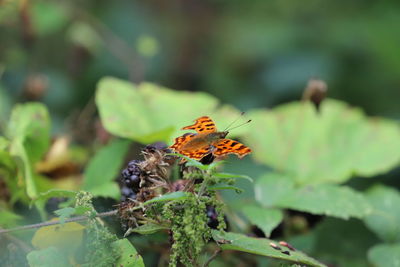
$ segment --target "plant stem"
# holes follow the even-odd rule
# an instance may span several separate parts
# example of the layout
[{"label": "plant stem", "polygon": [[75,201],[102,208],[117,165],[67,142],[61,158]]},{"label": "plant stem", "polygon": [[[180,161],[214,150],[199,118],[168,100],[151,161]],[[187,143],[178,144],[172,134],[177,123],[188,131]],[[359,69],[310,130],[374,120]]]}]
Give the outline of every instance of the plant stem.
[{"label": "plant stem", "polygon": [[222,248],[218,248],[210,258],[204,263],[203,267],[207,267],[211,262],[213,260],[220,254],[222,250],[220,249]]},{"label": "plant stem", "polygon": [[199,199],[204,193],[205,189],[206,190],[208,183],[209,178],[209,174],[207,173],[208,174],[204,174],[203,179],[203,183],[202,181],[201,186],[198,192],[197,198]]},{"label": "plant stem", "polygon": [[[18,231],[25,230],[47,226],[59,224],[61,224],[60,220],[56,220],[54,221],[50,221],[34,224],[21,226],[13,228],[7,229],[0,229],[0,234],[8,233]],[[113,210],[106,212],[99,213],[94,217],[104,217],[113,216],[117,214],[119,210]],[[68,219],[65,220],[65,223],[70,222],[83,221],[89,219],[89,217],[87,216],[79,216]]]}]

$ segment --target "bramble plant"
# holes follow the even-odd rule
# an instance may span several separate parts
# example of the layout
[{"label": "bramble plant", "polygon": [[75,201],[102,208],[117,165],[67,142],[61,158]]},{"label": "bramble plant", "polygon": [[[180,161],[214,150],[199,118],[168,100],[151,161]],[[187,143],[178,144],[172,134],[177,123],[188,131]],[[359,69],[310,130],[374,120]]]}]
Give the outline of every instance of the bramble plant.
[{"label": "bramble plant", "polygon": [[[102,124],[115,137],[103,146],[95,145],[93,158],[85,147],[71,143],[63,136],[50,140],[50,117],[46,107],[39,103],[18,104],[12,109],[9,122],[4,127],[4,136],[0,137],[0,191],[0,253],[1,262],[9,266],[143,266],[164,265],[206,266],[261,265],[276,266],[283,262],[297,265],[322,266],[333,264],[344,266],[395,266],[400,254],[400,227],[399,192],[393,187],[376,183],[376,176],[398,167],[400,162],[400,130],[397,122],[381,118],[369,118],[359,109],[335,100],[318,98],[317,109],[310,95],[305,100],[281,105],[271,110],[261,109],[250,110],[246,114],[253,122],[230,133],[252,149],[251,158],[237,161],[228,157],[224,162],[209,155],[198,161],[171,151],[168,147],[174,138],[182,134],[178,128],[207,113],[220,124],[232,122],[241,112],[229,105],[222,105],[213,97],[204,93],[178,92],[149,83],[135,84],[108,77],[100,80],[96,94],[96,103]],[[42,223],[30,225],[40,219]]]}]

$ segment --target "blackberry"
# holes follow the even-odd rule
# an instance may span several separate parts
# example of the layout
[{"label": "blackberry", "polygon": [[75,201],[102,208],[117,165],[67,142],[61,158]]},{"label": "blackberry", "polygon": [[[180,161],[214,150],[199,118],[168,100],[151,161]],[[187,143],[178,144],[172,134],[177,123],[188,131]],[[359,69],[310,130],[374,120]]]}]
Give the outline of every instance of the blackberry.
[{"label": "blackberry", "polygon": [[127,201],[129,199],[136,199],[137,193],[132,189],[124,185],[124,186],[121,187],[121,201]]},{"label": "blackberry", "polygon": [[217,229],[219,223],[218,220],[218,215],[215,209],[215,207],[211,206],[207,206],[206,209],[206,213],[208,218],[208,222],[207,224],[210,228],[215,229]]},{"label": "blackberry", "polygon": [[133,160],[129,162],[127,167],[122,171],[122,182],[129,188],[136,192],[140,191],[139,190],[140,179],[141,171],[139,164],[142,162],[138,160]]}]

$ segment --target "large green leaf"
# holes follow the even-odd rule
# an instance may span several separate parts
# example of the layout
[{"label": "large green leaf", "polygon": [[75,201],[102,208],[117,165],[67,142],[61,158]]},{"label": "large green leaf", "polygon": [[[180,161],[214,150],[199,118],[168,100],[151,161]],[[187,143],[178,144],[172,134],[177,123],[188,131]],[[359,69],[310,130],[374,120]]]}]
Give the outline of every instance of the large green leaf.
[{"label": "large green leaf", "polygon": [[262,205],[268,207],[275,207],[288,208],[308,212],[314,214],[322,214],[346,219],[350,217],[354,217],[361,218],[371,212],[371,207],[363,195],[346,186],[342,186],[325,184],[309,185],[296,188],[293,180],[282,175],[274,174],[268,174],[258,180],[255,186],[255,190],[256,200]]},{"label": "large green leaf", "polygon": [[112,243],[112,247],[118,252],[120,256],[114,265],[115,266],[136,267],[143,267],[145,266],[142,258],[138,253],[135,248],[130,242],[128,239],[121,239]]},{"label": "large green leaf", "polygon": [[246,205],[242,207],[242,212],[251,223],[255,225],[262,230],[268,238],[272,230],[282,221],[283,217],[283,213],[280,209],[265,208],[249,204],[251,205]]},{"label": "large green leaf", "polygon": [[374,265],[372,266],[381,267],[400,267],[400,243],[397,243],[393,244],[383,244],[377,245],[371,248],[368,252],[368,257],[369,261]]},{"label": "large green leaf", "polygon": [[[180,92],[165,88],[149,83],[143,83],[138,85],[134,85],[128,82],[114,78],[107,77],[100,80],[96,94],[96,103],[103,123],[106,129],[113,134],[122,137],[129,138],[142,143],[149,143],[157,141],[164,141],[170,143],[173,137],[183,133],[177,130],[189,124],[192,124],[194,119],[204,115],[209,115],[217,122],[221,121],[221,126],[225,126],[240,114],[237,110],[230,106],[226,106],[218,107],[218,100],[209,94],[201,92]],[[241,132],[239,128],[235,133]]]},{"label": "large green leaf", "polygon": [[[297,250],[295,251],[289,250],[288,248],[281,246],[276,242],[272,240],[263,238],[254,238],[246,236],[241,234],[235,233],[222,232],[213,230],[212,234],[215,241],[220,244],[221,248],[224,250],[233,250],[245,252],[269,257],[284,260],[290,261],[311,266],[325,266],[325,265]],[[274,249],[271,245],[271,243],[274,243],[276,247],[280,247],[280,250]],[[289,254],[282,253],[284,252]]]},{"label": "large green leaf", "polygon": [[366,194],[366,197],[372,206],[373,208],[371,214],[364,218],[364,220],[369,228],[383,240],[389,242],[400,242],[400,193],[393,188],[381,185],[376,185],[369,189]]},{"label": "large green leaf", "polygon": [[83,185],[83,189],[91,192],[96,195],[108,196],[113,195],[115,190],[108,192],[107,187],[111,190],[116,186],[112,182],[119,173],[125,156],[128,150],[130,143],[128,140],[124,140],[116,139],[106,146],[100,149],[91,160],[85,170],[84,174]]},{"label": "large green leaf", "polygon": [[254,150],[253,155],[257,160],[282,172],[290,174],[298,184],[310,184],[331,182],[340,183],[346,181],[354,175],[369,177],[389,170],[400,163],[400,129],[398,124],[393,121],[376,118],[371,119],[365,116],[360,109],[350,107],[342,102],[333,100],[326,100],[321,107],[321,113],[317,112],[312,104],[296,102],[283,105],[270,111],[264,110],[256,110],[249,112],[249,117],[253,118],[253,123],[249,125],[250,131],[243,137],[248,145]]}]

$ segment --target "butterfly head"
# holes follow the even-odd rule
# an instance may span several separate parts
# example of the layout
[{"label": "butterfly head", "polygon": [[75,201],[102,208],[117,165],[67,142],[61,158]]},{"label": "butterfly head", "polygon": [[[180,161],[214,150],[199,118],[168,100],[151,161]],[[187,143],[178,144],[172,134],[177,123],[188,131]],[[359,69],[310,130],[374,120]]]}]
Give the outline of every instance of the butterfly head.
[{"label": "butterfly head", "polygon": [[219,138],[221,138],[221,139],[226,137],[228,135],[229,131],[221,131],[223,132],[219,132]]},{"label": "butterfly head", "polygon": [[208,134],[207,138],[212,142],[217,140],[225,138],[229,132],[227,131],[223,131],[221,132],[216,132]]}]

